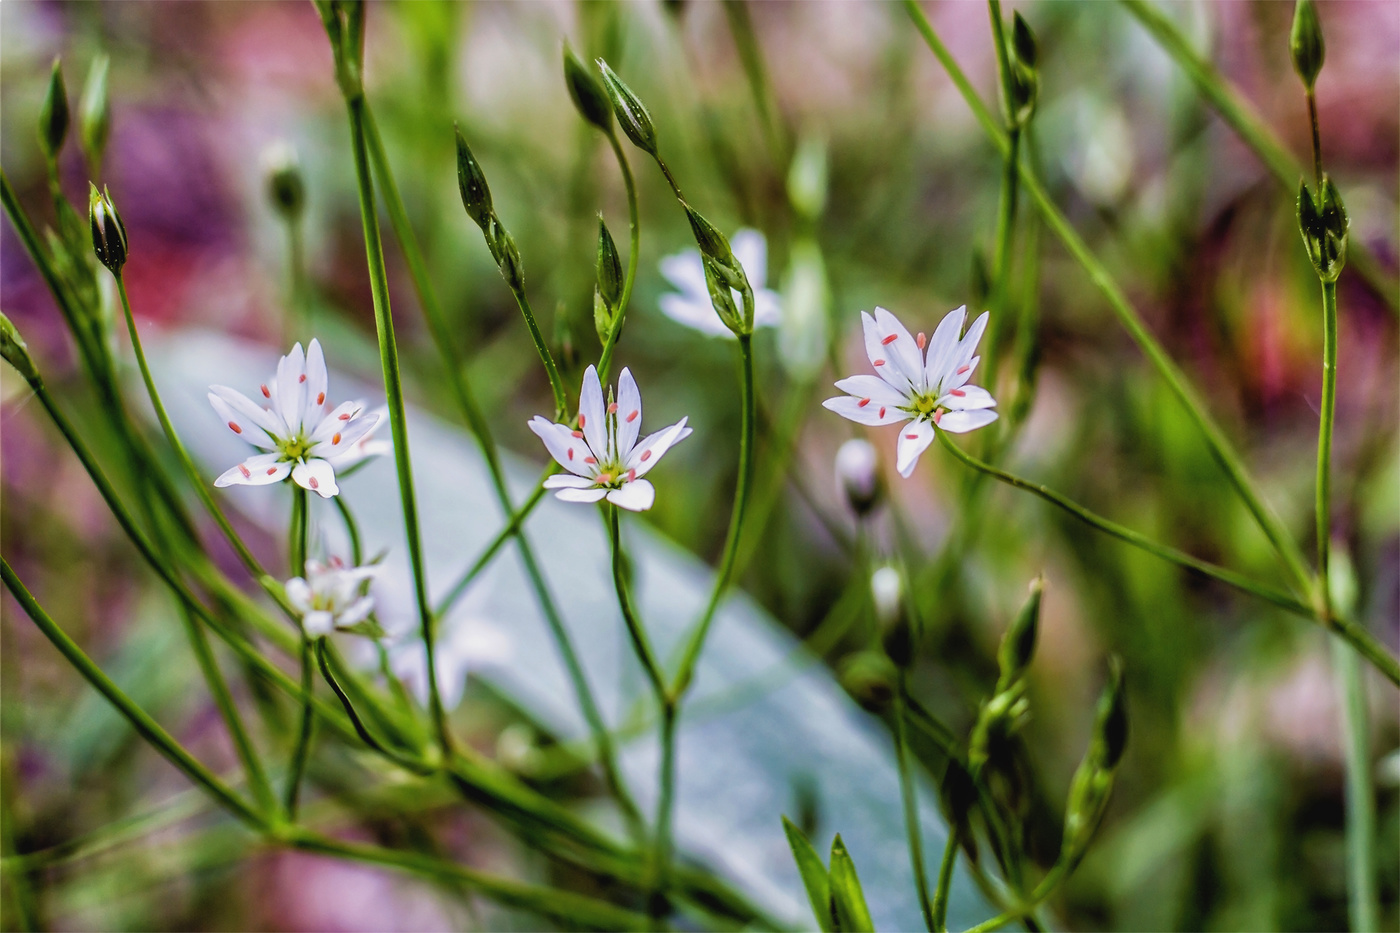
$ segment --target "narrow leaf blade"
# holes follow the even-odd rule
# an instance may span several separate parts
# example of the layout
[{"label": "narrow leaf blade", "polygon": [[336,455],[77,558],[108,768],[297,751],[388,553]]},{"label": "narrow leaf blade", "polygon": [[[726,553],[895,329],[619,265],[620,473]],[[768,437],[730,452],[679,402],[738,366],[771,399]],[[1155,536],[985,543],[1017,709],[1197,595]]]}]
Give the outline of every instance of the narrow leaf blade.
[{"label": "narrow leaf blade", "polygon": [[830,885],[827,872],[818,853],[802,831],[784,815],[782,821],[785,832],[819,927],[825,933],[833,933],[830,906]]},{"label": "narrow leaf blade", "polygon": [[851,933],[874,933],[874,927],[853,862],[839,834],[834,839],[831,852],[829,881],[835,913],[841,930]]}]

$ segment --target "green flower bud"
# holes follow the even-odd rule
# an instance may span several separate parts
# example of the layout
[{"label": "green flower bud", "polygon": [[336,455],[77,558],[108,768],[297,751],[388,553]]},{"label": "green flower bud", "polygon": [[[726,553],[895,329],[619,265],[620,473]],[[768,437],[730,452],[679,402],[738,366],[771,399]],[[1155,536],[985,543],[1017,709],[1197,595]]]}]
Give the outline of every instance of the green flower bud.
[{"label": "green flower bud", "polygon": [[1016,60],[1032,70],[1037,67],[1038,53],[1038,46],[1033,33],[1019,11],[1015,11],[1013,17],[1012,44],[1012,50]]},{"label": "green flower bud", "polygon": [[79,126],[81,143],[89,165],[95,174],[99,174],[110,132],[110,116],[108,94],[109,57],[102,53],[94,59],[86,81],[79,108]]},{"label": "green flower bud", "polygon": [[305,185],[296,150],[287,143],[276,143],[265,151],[263,158],[269,199],[275,210],[287,220],[296,220],[301,216],[305,205]]},{"label": "green flower bud", "polygon": [[1005,749],[1011,738],[1024,727],[1029,717],[1029,702],[1024,695],[1025,689],[1024,683],[1018,682],[1002,692],[995,693],[982,707],[969,739],[969,765],[978,771],[991,760],[1000,757],[999,752]]},{"label": "green flower bud", "polygon": [[485,231],[494,214],[490,191],[483,173],[459,128],[454,127],[456,143],[459,190],[464,207],[469,216]]},{"label": "green flower bud", "polygon": [[576,108],[584,119],[606,133],[612,128],[612,109],[607,92],[576,55],[566,42],[563,47],[563,65],[565,78],[570,96]]},{"label": "green flower bud", "polygon": [[736,265],[729,242],[723,233],[687,203],[682,202],[694,236],[702,254],[726,266]]},{"label": "green flower bud", "polygon": [[1066,814],[1059,861],[1071,869],[1080,861],[1101,821],[1114,782],[1114,772],[1097,766],[1091,753],[1081,762],[1073,777],[1066,805]]},{"label": "green flower bud", "polygon": [[1128,722],[1122,665],[1118,657],[1110,659],[1110,678],[1099,700],[1095,731],[1095,741],[1102,744],[1101,766],[1109,770],[1116,768],[1124,752],[1128,736]]},{"label": "green flower bud", "polygon": [[8,317],[0,311],[0,357],[10,363],[29,384],[36,385],[40,382],[40,377],[30,355],[26,344]]},{"label": "green flower bud", "polygon": [[826,203],[828,183],[827,147],[823,139],[814,135],[804,135],[798,145],[789,168],[787,180],[787,191],[789,200],[798,214],[808,221],[816,221],[822,215]]},{"label": "green flower bud", "polygon": [[737,334],[743,333],[743,316],[735,304],[729,280],[732,276],[728,270],[710,257],[702,256],[702,262],[705,274],[707,287],[713,307],[725,325]]},{"label": "green flower bud", "polygon": [[1305,182],[1301,180],[1297,204],[1297,216],[1299,228],[1310,258],[1320,278],[1327,282],[1335,282],[1345,265],[1350,220],[1336,188],[1329,175],[1324,174],[1319,194],[1316,200]]},{"label": "green flower bud", "polygon": [[1295,69],[1308,90],[1312,90],[1325,60],[1325,45],[1314,0],[1297,0],[1290,36],[1290,52]]},{"label": "green flower bud", "polygon": [[876,713],[884,711],[893,700],[897,675],[894,665],[884,653],[877,651],[860,651],[843,658],[839,668],[839,677],[842,684],[851,696],[866,710]]},{"label": "green flower bud", "polygon": [[126,231],[107,190],[99,193],[95,185],[90,184],[90,229],[94,251],[99,261],[115,276],[119,276],[128,256]]},{"label": "green flower bud", "polygon": [[970,817],[977,800],[976,786],[967,770],[956,760],[950,759],[939,789],[940,793],[939,798],[945,818],[949,825],[956,828],[960,841],[969,846],[975,846],[975,835],[972,830]]},{"label": "green flower bud", "polygon": [[56,160],[64,144],[70,124],[70,112],[66,97],[66,88],[61,69],[60,59],[55,57],[52,66],[50,79],[39,117],[38,132],[40,146],[46,157],[51,161]]},{"label": "green flower bud", "polygon": [[655,158],[658,153],[654,125],[647,109],[632,91],[613,71],[603,58],[595,60],[602,73],[605,87],[620,126],[633,144]]},{"label": "green flower bud", "polygon": [[1030,583],[1030,595],[1005,633],[999,647],[998,658],[1000,673],[997,688],[998,692],[1004,691],[1021,678],[1032,659],[1036,644],[1044,582],[1042,577],[1038,577]]},{"label": "green flower bud", "polygon": [[599,290],[595,285],[593,307],[595,328],[600,344],[606,345],[613,320],[613,314],[612,310],[602,296]]},{"label": "green flower bud", "polygon": [[1032,32],[1020,13],[1016,12],[1013,19],[1010,93],[1012,104],[1012,122],[1021,127],[1029,121],[1034,112],[1038,96],[1039,82],[1037,63],[1038,54],[1036,41]]},{"label": "green flower bud", "polygon": [[524,290],[523,265],[520,254],[512,237],[502,229],[500,238],[498,242],[498,263],[500,271],[511,290],[518,293]]},{"label": "green flower bud", "polygon": [[617,248],[600,212],[598,218],[599,228],[596,265],[598,289],[602,297],[610,308],[616,308],[620,302],[624,283],[623,271]]}]

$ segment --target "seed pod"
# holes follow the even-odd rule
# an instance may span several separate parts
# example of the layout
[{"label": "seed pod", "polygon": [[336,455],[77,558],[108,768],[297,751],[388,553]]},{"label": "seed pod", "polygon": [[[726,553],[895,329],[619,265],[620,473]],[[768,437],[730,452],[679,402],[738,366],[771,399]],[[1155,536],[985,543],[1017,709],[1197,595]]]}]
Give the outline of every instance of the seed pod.
[{"label": "seed pod", "polygon": [[566,42],[563,47],[563,65],[565,80],[571,98],[576,108],[584,119],[606,133],[612,128],[612,109],[607,92],[604,88],[575,54]]},{"label": "seed pod", "polygon": [[490,191],[483,172],[467,144],[460,128],[454,127],[457,155],[459,190],[463,205],[469,216],[485,231],[493,215],[493,209]]},{"label": "seed pod", "polygon": [[84,152],[94,175],[99,174],[110,132],[110,118],[108,90],[109,57],[102,53],[94,59],[88,74],[80,104],[79,115],[80,138]]},{"label": "seed pod", "polygon": [[857,516],[867,515],[878,504],[883,490],[879,469],[879,460],[875,448],[866,440],[857,438],[845,442],[838,450],[835,461],[835,471],[839,489],[848,505]]},{"label": "seed pod", "polygon": [[1297,0],[1290,35],[1290,52],[1295,69],[1308,90],[1312,90],[1325,60],[1325,45],[1314,0]]},{"label": "seed pod", "polygon": [[8,317],[0,311],[0,357],[10,363],[29,384],[36,385],[40,382],[40,377],[30,355],[26,344]]},{"label": "seed pod", "polygon": [[603,59],[599,58],[596,62],[601,70],[605,88],[620,125],[632,143],[655,158],[658,153],[654,126],[649,112],[632,90],[618,77]]},{"label": "seed pod", "polygon": [[1039,82],[1037,63],[1038,54],[1036,41],[1032,32],[1020,13],[1016,12],[1013,19],[1010,93],[1012,104],[1012,122],[1021,127],[1029,121],[1034,112],[1038,96]]},{"label": "seed pod", "polygon": [[64,144],[70,124],[70,112],[66,98],[66,88],[61,69],[60,59],[55,57],[52,66],[50,79],[39,115],[38,132],[40,146],[46,157],[51,161],[56,160]]},{"label": "seed pod", "polygon": [[1349,228],[1349,219],[1340,195],[1330,177],[1324,174],[1322,184],[1316,199],[1304,180],[1300,182],[1297,204],[1297,218],[1300,231],[1311,261],[1320,278],[1326,282],[1335,282],[1345,265]]},{"label": "seed pod", "polygon": [[518,293],[524,290],[523,265],[520,254],[511,236],[503,230],[498,241],[499,267],[501,274],[512,291]]},{"label": "seed pod", "polygon": [[622,267],[616,245],[606,225],[601,212],[598,216],[599,228],[596,265],[598,289],[604,301],[612,308],[616,308],[621,298],[624,282]]},{"label": "seed pod", "polygon": [[94,251],[99,261],[115,276],[119,276],[128,256],[126,231],[107,190],[99,193],[95,185],[90,184],[90,227]]},{"label": "seed pod", "polygon": [[707,288],[712,305],[724,324],[737,334],[744,333],[742,316],[735,304],[732,290],[727,281],[729,277],[727,270],[711,257],[701,257],[705,275]]}]

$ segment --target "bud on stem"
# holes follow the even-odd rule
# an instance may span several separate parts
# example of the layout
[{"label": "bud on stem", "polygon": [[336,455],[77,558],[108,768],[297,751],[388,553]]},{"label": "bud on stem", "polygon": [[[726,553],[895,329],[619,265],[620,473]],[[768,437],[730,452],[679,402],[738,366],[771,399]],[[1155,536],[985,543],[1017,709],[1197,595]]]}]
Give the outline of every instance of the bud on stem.
[{"label": "bud on stem", "polygon": [[93,175],[99,176],[110,131],[110,119],[108,89],[109,57],[101,53],[93,61],[86,81],[79,108],[79,126],[81,143]]},{"label": "bud on stem", "polygon": [[1002,692],[1020,680],[1032,659],[1036,645],[1041,604],[1044,585],[1043,577],[1038,577],[1030,583],[1030,595],[1005,633],[999,647],[998,658],[1000,674],[995,692]]},{"label": "bud on stem", "polygon": [[572,101],[582,117],[605,133],[612,132],[612,109],[607,91],[591,73],[566,42],[563,47],[563,66],[566,84]]},{"label": "bud on stem", "polygon": [[300,218],[305,206],[305,185],[296,151],[288,143],[276,143],[265,152],[263,159],[265,168],[268,197],[274,208],[285,220],[294,221]]},{"label": "bud on stem", "polygon": [[1325,59],[1325,45],[1314,0],[1297,0],[1290,35],[1290,52],[1294,67],[1308,92],[1312,92]]},{"label": "bud on stem", "polygon": [[39,117],[38,133],[41,150],[50,162],[56,161],[66,139],[70,124],[70,112],[66,97],[66,88],[61,69],[60,59],[55,57],[52,66],[50,79]]},{"label": "bud on stem", "polygon": [[598,289],[604,300],[610,308],[615,309],[620,301],[625,280],[617,247],[600,212],[598,218],[599,227],[596,265]]},{"label": "bud on stem", "polygon": [[494,215],[490,191],[484,174],[469,147],[459,127],[454,127],[456,144],[459,190],[463,205],[468,214],[485,232]]},{"label": "bud on stem", "polygon": [[600,58],[596,62],[602,73],[605,88],[620,126],[633,144],[653,157],[658,159],[658,151],[654,126],[650,114],[635,93],[621,80],[604,60]]},{"label": "bud on stem", "polygon": [[106,188],[100,194],[95,185],[90,183],[90,228],[94,251],[99,261],[115,276],[119,277],[128,255],[126,230]]},{"label": "bud on stem", "polygon": [[1324,173],[1317,198],[1313,195],[1305,181],[1300,181],[1297,205],[1297,218],[1300,232],[1312,263],[1322,281],[1330,283],[1336,281],[1345,265],[1349,228],[1349,219],[1339,193],[1330,177]]},{"label": "bud on stem", "polygon": [[24,341],[8,317],[0,311],[0,357],[10,363],[31,386],[37,387],[41,380]]}]

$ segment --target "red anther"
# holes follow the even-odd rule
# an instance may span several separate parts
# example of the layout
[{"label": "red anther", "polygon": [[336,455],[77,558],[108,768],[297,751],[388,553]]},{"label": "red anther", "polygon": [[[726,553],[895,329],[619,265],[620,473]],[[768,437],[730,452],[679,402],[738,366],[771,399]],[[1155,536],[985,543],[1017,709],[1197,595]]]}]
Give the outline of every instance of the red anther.
[{"label": "red anther", "polygon": [[242,434],[242,430],[240,426],[234,422],[230,421],[228,424],[229,428],[238,434]]},{"label": "red anther", "polygon": [[570,447],[567,452],[567,458],[571,461],[574,457],[574,448]]},{"label": "red anther", "polygon": [[871,400],[870,398],[862,398],[858,403],[858,407],[862,408],[869,404]]},{"label": "red anther", "polygon": [[604,485],[612,481],[610,474],[604,473],[599,473],[594,481],[598,484]]},{"label": "red anther", "polygon": [[336,433],[333,437],[332,442],[333,446],[337,445],[340,443],[342,435],[340,433]]},{"label": "red anther", "polygon": [[639,410],[634,410],[625,418],[626,422],[630,423],[636,419],[639,414]]},{"label": "red anther", "polygon": [[325,401],[326,394],[322,392],[318,394],[316,402],[317,405],[323,405]]},{"label": "red anther", "polygon": [[878,417],[882,418],[885,417],[886,409],[885,407],[881,407],[878,413]]},{"label": "red anther", "polygon": [[584,460],[585,463],[591,465],[596,465],[597,461],[596,458],[589,456],[591,457],[585,457]]},{"label": "red anther", "polygon": [[951,389],[949,394],[956,397],[966,397],[966,392],[962,389]]},{"label": "red anther", "polygon": [[586,425],[586,417],[583,413],[579,413],[579,427],[583,429]]},{"label": "red anther", "polygon": [[265,398],[270,398],[270,391],[267,385],[265,384],[260,386],[261,391]]},{"label": "red anther", "polygon": [[252,475],[246,465],[239,463],[238,468],[242,474],[245,478],[249,478]]},{"label": "red anther", "polygon": [[266,472],[267,475],[274,475],[276,472],[276,467],[269,467]]},{"label": "red anther", "polygon": [[338,417],[340,421],[349,421],[352,417],[351,413],[344,413]]},{"label": "red anther", "polygon": [[915,433],[905,434],[905,439],[916,440],[919,438],[919,435]]},{"label": "red anther", "polygon": [[627,476],[627,480],[630,482],[636,479],[636,469],[629,469]]},{"label": "red anther", "polygon": [[916,341],[920,350],[922,350],[926,347],[927,341],[926,333],[921,332],[917,334]]},{"label": "red anther", "polygon": [[969,371],[971,367],[969,363],[968,365],[964,365],[957,369],[956,374],[959,375],[963,374]]},{"label": "red anther", "polygon": [[882,345],[887,345],[897,340],[899,336],[896,334],[890,334],[881,341]]},{"label": "red anther", "polygon": [[935,424],[939,424],[944,413],[942,409],[937,409],[933,414],[933,420]]},{"label": "red anther", "polygon": [[649,459],[652,454],[652,450],[648,449],[649,450],[644,451],[640,458],[641,461],[644,462]]},{"label": "red anther", "polygon": [[319,488],[319,484],[317,479],[313,476],[308,479],[308,483],[311,489],[315,490]]},{"label": "red anther", "polygon": [[615,414],[618,409],[617,403],[613,402],[608,405],[607,410],[607,414]]},{"label": "red anther", "polygon": [[873,365],[877,367],[885,365],[886,361],[883,359],[873,360]]},{"label": "red anther", "polygon": [[583,431],[575,430],[571,432],[572,436],[576,438],[583,438],[584,436]]},{"label": "red anther", "polygon": [[307,378],[305,374],[301,374],[298,379],[299,384],[305,382]]}]

